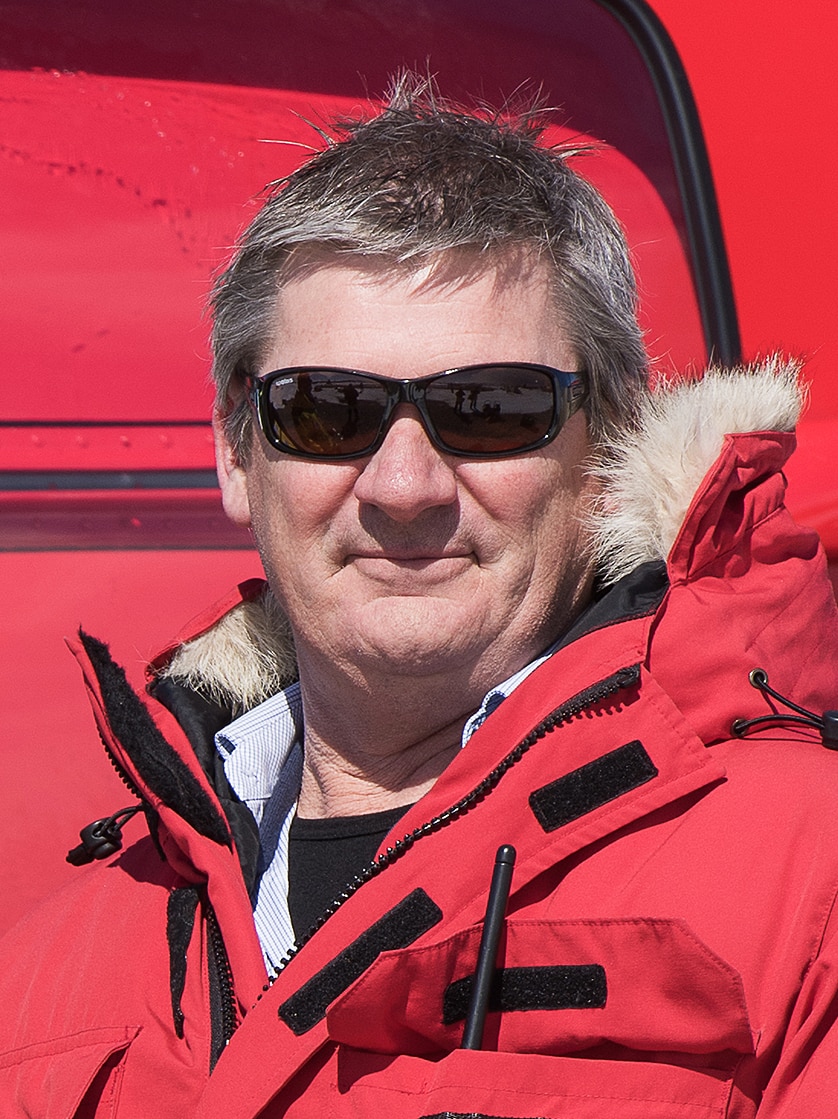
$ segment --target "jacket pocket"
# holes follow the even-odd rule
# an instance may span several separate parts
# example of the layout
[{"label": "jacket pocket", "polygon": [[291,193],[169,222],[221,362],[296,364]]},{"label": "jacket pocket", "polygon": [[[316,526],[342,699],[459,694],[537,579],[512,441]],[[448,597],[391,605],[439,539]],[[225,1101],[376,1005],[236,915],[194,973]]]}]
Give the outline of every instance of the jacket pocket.
[{"label": "jacket pocket", "polygon": [[338,1054],[338,1096],[354,1119],[384,1114],[390,1119],[601,1119],[723,1119],[730,1096],[732,1070],[686,1068],[657,1061],[611,1060],[458,1050],[437,1061],[411,1057],[393,1057],[344,1049]]},{"label": "jacket pocket", "polygon": [[[659,918],[576,920],[507,920],[490,999],[483,1048],[513,1054],[568,1056],[604,1045],[616,1046],[641,1060],[644,1054],[684,1054],[674,1063],[727,1068],[741,1056],[753,1054],[755,1046],[740,975],[700,941],[682,921]],[[328,1009],[327,1020],[330,1039],[356,1049],[433,1058],[460,1046],[482,928],[474,925],[440,941],[385,953]]]},{"label": "jacket pocket", "polygon": [[481,930],[477,925],[436,942],[383,954],[327,1011],[328,1036],[337,1044],[337,1075],[327,1107],[337,1098],[335,1118],[365,1119],[380,1114],[392,1119],[720,1119],[726,1115],[735,1069],[755,1051],[740,975],[702,943],[682,921],[665,919],[517,920],[507,919],[489,1004],[483,1050],[459,1049]]},{"label": "jacket pocket", "polygon": [[28,1119],[34,1115],[39,1119],[112,1119],[116,1116],[123,1068],[129,1047],[140,1031],[140,1027],[115,1026],[88,1029],[0,1054],[0,1096],[11,1110],[4,1112],[4,1119]]}]

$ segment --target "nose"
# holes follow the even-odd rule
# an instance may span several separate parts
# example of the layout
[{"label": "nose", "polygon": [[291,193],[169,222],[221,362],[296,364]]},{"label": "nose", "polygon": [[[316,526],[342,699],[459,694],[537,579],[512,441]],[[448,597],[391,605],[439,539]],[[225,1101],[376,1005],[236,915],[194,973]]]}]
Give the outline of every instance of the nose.
[{"label": "nose", "polygon": [[427,509],[453,504],[457,498],[457,485],[454,470],[429,440],[417,410],[412,405],[398,405],[383,443],[370,459],[356,480],[354,491],[359,502],[377,507],[397,522],[409,523]]}]

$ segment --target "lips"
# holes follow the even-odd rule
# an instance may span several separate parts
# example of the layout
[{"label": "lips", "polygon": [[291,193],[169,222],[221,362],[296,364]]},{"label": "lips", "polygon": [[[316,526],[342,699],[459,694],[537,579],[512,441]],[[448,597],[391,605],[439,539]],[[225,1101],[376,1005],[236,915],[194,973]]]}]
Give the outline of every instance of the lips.
[{"label": "lips", "polygon": [[421,586],[431,582],[440,582],[456,577],[472,566],[476,561],[473,553],[382,553],[356,553],[347,557],[346,564],[367,578],[408,586]]},{"label": "lips", "polygon": [[391,550],[393,551],[371,551],[352,553],[347,556],[347,563],[363,560],[380,560],[397,564],[413,564],[430,563],[455,559],[471,559],[472,553],[468,552],[453,552],[449,551],[439,552]]}]

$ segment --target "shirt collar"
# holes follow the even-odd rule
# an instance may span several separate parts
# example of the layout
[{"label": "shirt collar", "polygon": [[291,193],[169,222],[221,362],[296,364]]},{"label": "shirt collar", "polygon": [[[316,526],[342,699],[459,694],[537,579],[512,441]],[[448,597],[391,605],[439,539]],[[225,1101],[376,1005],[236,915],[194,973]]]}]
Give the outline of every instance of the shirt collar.
[{"label": "shirt collar", "polygon": [[227,777],[239,797],[246,802],[265,801],[270,798],[281,771],[293,747],[302,742],[303,730],[302,705],[299,683],[294,683],[236,719],[215,735],[216,747],[223,760]]}]

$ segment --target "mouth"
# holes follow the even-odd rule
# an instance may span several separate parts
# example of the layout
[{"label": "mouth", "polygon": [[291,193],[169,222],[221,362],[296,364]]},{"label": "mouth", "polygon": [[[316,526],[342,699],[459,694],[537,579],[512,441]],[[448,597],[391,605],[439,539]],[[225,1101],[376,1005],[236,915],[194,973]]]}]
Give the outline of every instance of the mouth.
[{"label": "mouth", "polygon": [[436,552],[394,550],[353,553],[347,556],[344,567],[351,566],[362,575],[381,581],[393,582],[409,577],[422,583],[429,581],[438,582],[457,577],[477,562],[474,553],[442,551]]},{"label": "mouth", "polygon": [[440,562],[450,560],[474,560],[474,553],[470,549],[445,547],[437,549],[424,547],[410,548],[394,546],[382,548],[365,548],[347,553],[345,563],[351,563],[361,561],[382,561],[397,564],[419,564]]}]

